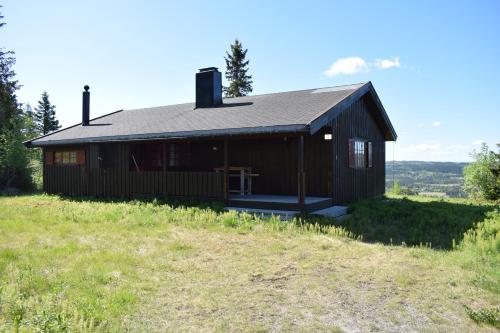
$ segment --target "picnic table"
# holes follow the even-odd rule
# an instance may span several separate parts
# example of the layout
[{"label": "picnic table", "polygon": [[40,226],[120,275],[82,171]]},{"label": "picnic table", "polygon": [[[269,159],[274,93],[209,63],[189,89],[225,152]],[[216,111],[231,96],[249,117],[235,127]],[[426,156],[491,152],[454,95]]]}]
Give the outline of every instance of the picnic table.
[{"label": "picnic table", "polygon": [[[252,167],[240,167],[234,166],[232,167],[228,167],[228,177],[234,178],[239,177],[239,189],[233,189],[229,188],[229,193],[234,193],[242,195],[252,195],[252,178],[260,175],[252,172]],[[218,167],[214,168],[214,172],[224,172],[224,167]]]}]

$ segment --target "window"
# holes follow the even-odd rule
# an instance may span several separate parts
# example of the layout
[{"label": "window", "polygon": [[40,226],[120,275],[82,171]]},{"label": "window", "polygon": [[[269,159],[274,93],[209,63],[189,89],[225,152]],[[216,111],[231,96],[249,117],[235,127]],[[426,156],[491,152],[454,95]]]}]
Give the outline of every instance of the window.
[{"label": "window", "polygon": [[372,142],[358,139],[349,139],[349,167],[354,168],[372,168]]},{"label": "window", "polygon": [[167,162],[169,168],[177,168],[177,169],[186,167],[190,166],[191,161],[191,157],[190,144],[187,142],[178,142],[176,143],[169,143],[167,147],[167,156],[168,160]]},{"label": "window", "polygon": [[175,167],[179,166],[179,148],[178,144],[174,143],[170,143],[168,146],[168,166],[171,167]]},{"label": "window", "polygon": [[354,167],[359,168],[365,167],[365,142],[363,141],[357,141],[356,139],[355,144],[355,152],[354,150],[355,158],[355,163]]},{"label": "window", "polygon": [[131,146],[129,163],[129,167],[130,171],[134,171],[138,172],[145,171],[161,171],[163,168],[163,164],[162,160],[163,158],[162,149],[163,145],[160,143],[142,143],[140,144],[135,144]]},{"label": "window", "polygon": [[46,152],[45,157],[45,165],[51,165],[53,164],[58,165],[85,165],[85,150],[71,150],[69,151],[64,151]]},{"label": "window", "polygon": [[69,164],[76,164],[77,162],[76,151],[73,151],[69,152]]}]

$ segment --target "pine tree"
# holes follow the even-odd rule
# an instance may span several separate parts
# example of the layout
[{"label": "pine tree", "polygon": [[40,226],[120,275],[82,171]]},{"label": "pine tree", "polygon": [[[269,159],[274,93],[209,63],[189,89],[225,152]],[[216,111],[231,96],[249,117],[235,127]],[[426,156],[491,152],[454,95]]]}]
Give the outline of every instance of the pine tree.
[{"label": "pine tree", "polygon": [[225,76],[229,83],[229,86],[223,88],[226,97],[236,97],[245,96],[253,90],[252,85],[252,75],[247,75],[249,60],[246,60],[247,49],[243,49],[242,44],[236,39],[233,45],[231,43],[231,51],[226,53],[225,61],[226,63],[226,71]]},{"label": "pine tree", "polygon": [[56,130],[57,130],[62,126],[60,126],[55,114],[55,106],[50,103],[48,94],[45,90],[42,94],[41,99],[38,103],[38,107],[35,108],[34,119],[35,124],[37,129],[40,133],[44,135]]}]

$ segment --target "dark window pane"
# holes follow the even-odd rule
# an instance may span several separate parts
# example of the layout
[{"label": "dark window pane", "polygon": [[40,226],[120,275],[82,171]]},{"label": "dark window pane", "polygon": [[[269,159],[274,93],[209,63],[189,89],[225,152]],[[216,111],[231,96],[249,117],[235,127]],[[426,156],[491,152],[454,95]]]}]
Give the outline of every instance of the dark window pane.
[{"label": "dark window pane", "polygon": [[163,167],[162,158],[162,143],[143,143],[131,145],[129,167],[131,171],[161,171]]}]

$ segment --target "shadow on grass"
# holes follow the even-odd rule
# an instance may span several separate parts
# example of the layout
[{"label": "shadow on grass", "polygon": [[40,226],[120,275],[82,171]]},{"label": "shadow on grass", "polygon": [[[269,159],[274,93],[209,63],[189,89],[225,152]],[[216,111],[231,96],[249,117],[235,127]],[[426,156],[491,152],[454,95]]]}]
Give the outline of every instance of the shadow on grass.
[{"label": "shadow on grass", "polygon": [[[410,198],[392,198],[370,199],[351,204],[349,208],[350,217],[340,220],[329,218],[320,218],[309,215],[302,216],[300,224],[309,224],[332,225],[341,227],[357,236],[361,236],[364,242],[377,242],[385,244],[416,246],[423,245],[436,249],[453,249],[453,242],[459,244],[465,232],[473,227],[479,222],[483,221],[487,212],[494,210],[496,206],[492,204],[467,203],[467,201],[424,200],[426,199]],[[173,207],[194,207],[202,209],[210,209],[219,213],[224,211],[224,203],[215,201],[211,202],[188,198],[180,199],[153,198],[149,197],[131,199],[115,198],[79,197],[60,195],[61,200],[77,202],[107,202],[111,203],[126,202],[152,203],[160,205],[167,204]]]},{"label": "shadow on grass", "polygon": [[[381,198],[383,199],[372,199],[358,202],[349,206],[350,217],[342,220],[328,221],[336,226],[340,226],[357,235],[361,235],[364,241],[398,245],[405,244],[411,246],[425,245],[437,249],[451,249],[454,241],[457,245],[462,240],[464,232],[474,227],[476,223],[480,222],[484,219],[487,212],[495,209],[494,205],[473,204],[445,201],[431,201],[425,202],[407,199]],[[329,223],[323,219],[322,223]]]},{"label": "shadow on grass", "polygon": [[222,202],[214,201],[204,201],[199,199],[193,198],[160,198],[152,196],[143,196],[130,199],[114,197],[105,197],[83,196],[72,196],[59,194],[59,197],[63,200],[77,202],[87,202],[110,203],[129,203],[133,202],[144,203],[153,203],[159,205],[168,205],[175,208],[186,207],[194,207],[202,209],[211,209],[219,213],[224,211],[224,205]]}]

